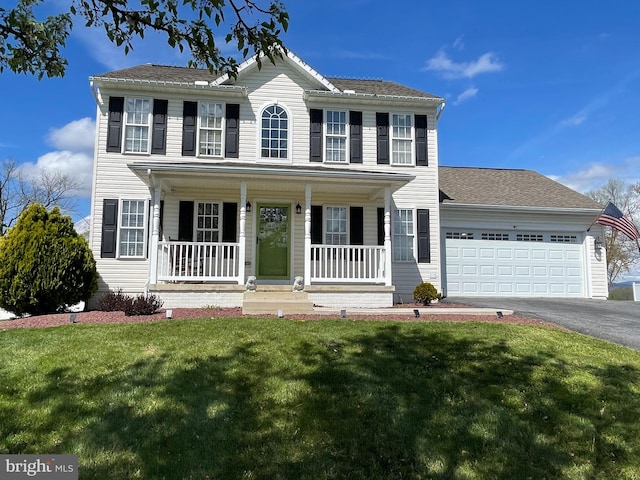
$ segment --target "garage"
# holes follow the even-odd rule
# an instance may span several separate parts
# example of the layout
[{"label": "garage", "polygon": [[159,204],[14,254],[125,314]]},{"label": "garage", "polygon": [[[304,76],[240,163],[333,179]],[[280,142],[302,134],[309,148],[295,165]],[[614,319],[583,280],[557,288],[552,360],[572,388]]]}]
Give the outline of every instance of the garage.
[{"label": "garage", "polygon": [[446,281],[446,292],[448,296],[540,296],[581,297],[585,296],[585,286],[584,257],[582,243],[576,234],[548,233],[478,232],[468,231],[462,232],[450,230],[445,232],[445,246],[446,256],[444,270]]}]

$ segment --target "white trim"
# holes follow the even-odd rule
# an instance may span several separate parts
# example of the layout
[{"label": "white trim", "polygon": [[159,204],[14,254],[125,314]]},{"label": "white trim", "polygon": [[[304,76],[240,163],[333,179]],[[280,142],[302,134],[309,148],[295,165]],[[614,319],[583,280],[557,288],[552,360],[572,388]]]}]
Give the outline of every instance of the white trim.
[{"label": "white trim", "polygon": [[[197,119],[196,142],[196,157],[207,158],[214,158],[216,159],[225,158],[226,119],[226,103],[213,100],[210,101],[202,100],[197,101]],[[212,104],[221,106],[221,125],[220,130],[221,134],[220,151],[219,155],[200,154],[201,146],[201,129],[202,131],[200,109],[203,104]],[[206,128],[206,130],[215,131],[219,129],[211,128]]]},{"label": "white trim", "polygon": [[[264,103],[258,110],[259,114],[256,118],[256,153],[257,161],[261,163],[273,164],[284,163],[290,164],[292,160],[293,132],[293,119],[291,111],[285,104],[280,103],[278,99],[277,99]],[[267,108],[272,106],[277,106],[283,109],[287,116],[287,154],[286,158],[262,157],[262,116]]]},{"label": "white trim", "polygon": [[[149,218],[149,198],[134,198],[118,197],[118,210],[116,244],[116,259],[129,260],[144,260],[148,259],[148,240]],[[142,244],[143,250],[142,255],[122,255],[121,248],[121,233],[124,227],[130,230],[139,230],[139,228],[125,227],[122,226],[123,205],[123,201],[132,202],[143,202],[143,237]]]},{"label": "white trim", "polygon": [[[323,110],[323,138],[322,153],[323,163],[334,165],[348,165],[350,162],[350,126],[349,109],[344,109],[327,108]],[[329,136],[337,138],[343,137],[345,141],[345,157],[344,161],[327,160],[327,139]],[[327,114],[328,112],[341,113],[345,113],[345,132],[344,136],[336,135],[335,134],[331,135],[328,134],[328,125]]]},{"label": "white trim", "polygon": [[[415,155],[415,114],[408,112],[402,112],[397,111],[393,112],[389,112],[389,165],[394,166],[415,166],[416,162]],[[393,119],[394,115],[400,117],[409,117],[411,122],[409,138],[405,137],[394,137],[393,133],[394,129],[394,124]],[[394,162],[394,141],[410,142],[410,146],[409,150],[410,160],[408,163],[402,163]]]},{"label": "white trim", "polygon": [[[122,124],[121,153],[129,155],[149,155],[151,151],[153,128],[152,124],[153,120],[154,99],[146,96],[125,96],[124,99]],[[147,147],[146,151],[132,151],[126,150],[126,139],[127,127],[144,127],[144,124],[128,124],[129,113],[127,109],[127,103],[131,100],[136,100],[149,101],[149,112],[147,118]]]}]

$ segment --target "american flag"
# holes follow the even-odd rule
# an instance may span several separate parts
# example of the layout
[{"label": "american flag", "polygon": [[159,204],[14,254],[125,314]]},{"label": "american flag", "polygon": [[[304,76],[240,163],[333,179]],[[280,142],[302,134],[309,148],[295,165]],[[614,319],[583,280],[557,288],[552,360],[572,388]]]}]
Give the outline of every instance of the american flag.
[{"label": "american flag", "polygon": [[609,226],[621,232],[629,238],[629,239],[634,240],[640,239],[640,232],[628,216],[624,215],[615,205],[609,202],[601,214],[596,223]]}]

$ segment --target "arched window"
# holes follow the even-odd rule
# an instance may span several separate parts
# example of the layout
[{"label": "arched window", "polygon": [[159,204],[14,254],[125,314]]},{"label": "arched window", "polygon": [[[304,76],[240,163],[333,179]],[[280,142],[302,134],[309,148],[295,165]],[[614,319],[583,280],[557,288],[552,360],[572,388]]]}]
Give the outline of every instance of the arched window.
[{"label": "arched window", "polygon": [[278,105],[273,105],[266,107],[262,114],[261,141],[261,158],[275,158],[286,159],[288,155],[287,151],[288,147],[288,117],[286,111]]}]

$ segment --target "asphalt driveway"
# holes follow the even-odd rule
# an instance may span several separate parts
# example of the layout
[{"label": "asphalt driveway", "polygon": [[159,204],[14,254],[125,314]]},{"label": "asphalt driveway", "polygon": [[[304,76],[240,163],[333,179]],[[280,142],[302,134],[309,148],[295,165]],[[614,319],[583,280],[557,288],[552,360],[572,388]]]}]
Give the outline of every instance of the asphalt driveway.
[{"label": "asphalt driveway", "polygon": [[571,330],[615,343],[640,351],[640,302],[560,298],[519,298],[487,297],[455,297],[444,299],[445,302],[465,304],[472,306],[511,310],[517,315],[548,321]]}]

